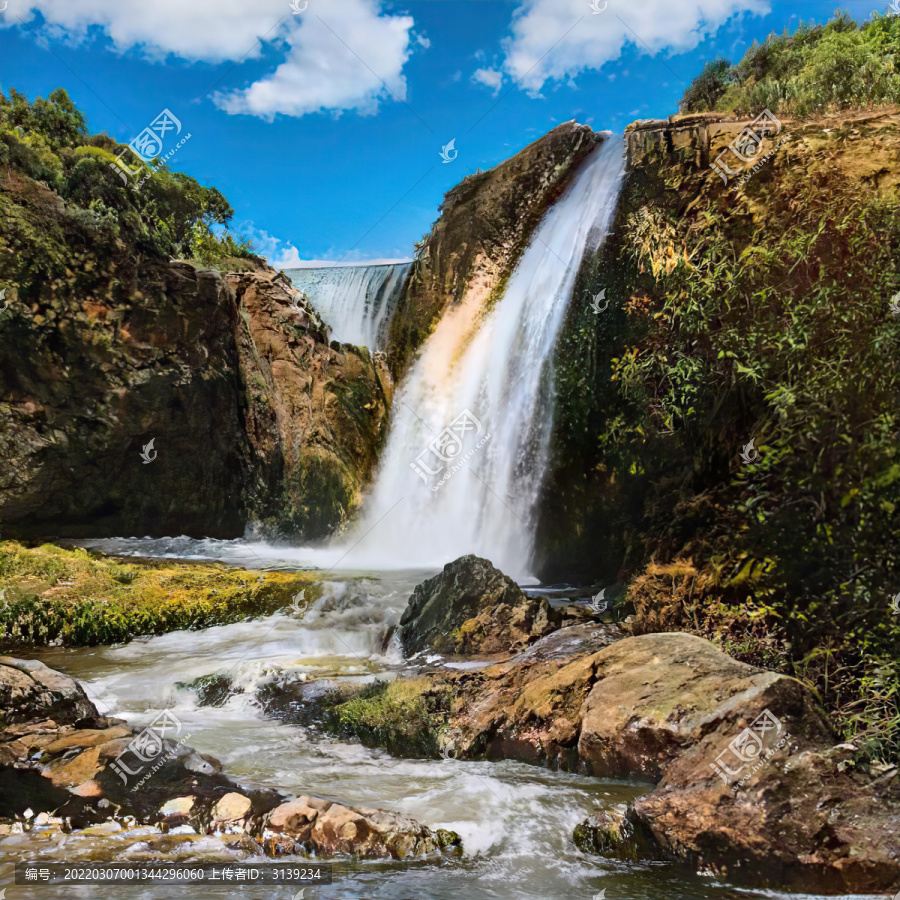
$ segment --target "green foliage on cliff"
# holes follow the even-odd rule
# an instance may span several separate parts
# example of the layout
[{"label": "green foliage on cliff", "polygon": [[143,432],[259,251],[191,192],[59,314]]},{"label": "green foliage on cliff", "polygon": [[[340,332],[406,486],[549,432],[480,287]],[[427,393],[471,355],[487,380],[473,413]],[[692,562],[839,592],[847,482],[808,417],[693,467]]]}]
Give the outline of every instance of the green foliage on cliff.
[{"label": "green foliage on cliff", "polygon": [[801,677],[819,692],[837,728],[871,758],[900,760],[900,616],[892,613],[891,600],[900,590],[900,319],[891,312],[891,299],[900,296],[900,144],[895,125],[886,117],[878,122],[791,123],[791,139],[745,184],[728,186],[695,165],[694,151],[643,157],[628,177],[611,239],[582,278],[590,291],[607,288],[610,310],[594,317],[585,303],[573,305],[557,359],[560,397],[556,472],[548,490],[545,537],[556,554],[555,531],[581,543],[596,568],[583,577],[617,577],[627,583],[636,632],[686,629],[711,639],[740,660]]},{"label": "green foliage on cliff", "polygon": [[61,645],[94,645],[128,641],[137,636],[237,622],[251,615],[268,615],[291,604],[294,595],[312,584],[310,576],[274,572],[260,573],[212,564],[189,564],[168,562],[127,562],[95,556],[82,549],[64,549],[50,544],[30,549],[14,541],[0,542],[0,644],[7,647]]},{"label": "green foliage on cliff", "polygon": [[[187,175],[171,171],[165,164],[145,165],[129,148],[105,134],[90,135],[85,118],[62,88],[54,90],[47,99],[38,98],[32,102],[13,88],[7,97],[0,92],[0,166],[6,167],[9,178],[15,173],[43,183],[67,202],[69,215],[90,231],[103,234],[110,240],[122,238],[140,251],[195,260],[208,267],[234,257],[253,258],[251,243],[227,230],[234,211],[218,189],[205,187]],[[130,179],[119,165],[119,157],[136,175]]]},{"label": "green foliage on cliff", "polygon": [[725,58],[710,62],[688,87],[680,102],[682,112],[722,111],[742,116],[756,115],[766,107],[774,113],[805,116],[841,109],[898,102],[900,98],[900,15],[875,15],[860,27],[847,13],[840,13],[824,25],[800,22],[794,33],[772,34],[761,44],[755,41],[740,62],[733,66]]}]

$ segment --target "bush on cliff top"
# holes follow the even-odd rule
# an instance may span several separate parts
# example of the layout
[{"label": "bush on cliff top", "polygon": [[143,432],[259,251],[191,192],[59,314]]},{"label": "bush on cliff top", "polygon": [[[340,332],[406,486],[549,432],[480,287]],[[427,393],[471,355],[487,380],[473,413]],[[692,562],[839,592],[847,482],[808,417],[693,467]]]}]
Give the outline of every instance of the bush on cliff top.
[{"label": "bush on cliff top", "polygon": [[900,15],[875,16],[860,27],[847,13],[839,13],[825,25],[800,22],[794,33],[772,34],[761,44],[755,41],[738,65],[732,65],[725,58],[710,62],[688,87],[679,103],[683,113],[721,111],[741,116],[756,115],[766,107],[774,113],[805,116],[852,107],[859,108],[900,101]]},{"label": "bush on cliff top", "polygon": [[[234,210],[216,188],[206,188],[186,174],[171,171],[166,165],[145,165],[131,150],[106,134],[90,135],[84,115],[75,106],[64,89],[56,89],[45,99],[30,100],[12,88],[8,97],[0,92],[0,165],[48,186],[79,212],[86,225],[109,228],[111,237],[125,237],[142,251],[194,260],[208,267],[235,257],[255,259],[250,241],[228,231]],[[125,183],[116,160],[122,153],[127,166],[148,176],[140,189]]]}]

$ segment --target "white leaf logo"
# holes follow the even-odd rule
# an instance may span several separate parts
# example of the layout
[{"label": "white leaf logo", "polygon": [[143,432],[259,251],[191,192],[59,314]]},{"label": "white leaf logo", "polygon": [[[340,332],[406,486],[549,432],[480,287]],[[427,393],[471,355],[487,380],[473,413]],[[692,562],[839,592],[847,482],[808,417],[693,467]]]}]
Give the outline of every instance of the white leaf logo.
[{"label": "white leaf logo", "polygon": [[454,161],[459,152],[455,149],[455,137],[447,145],[443,146],[440,154],[445,164]]},{"label": "white leaf logo", "polygon": [[157,457],[157,452],[154,448],[155,437],[146,444],[143,447],[140,455],[144,464],[148,464],[154,461]]},{"label": "white leaf logo", "polygon": [[755,438],[743,446],[740,456],[743,463],[748,464],[752,462],[758,458],[758,451],[754,449],[754,444]]}]

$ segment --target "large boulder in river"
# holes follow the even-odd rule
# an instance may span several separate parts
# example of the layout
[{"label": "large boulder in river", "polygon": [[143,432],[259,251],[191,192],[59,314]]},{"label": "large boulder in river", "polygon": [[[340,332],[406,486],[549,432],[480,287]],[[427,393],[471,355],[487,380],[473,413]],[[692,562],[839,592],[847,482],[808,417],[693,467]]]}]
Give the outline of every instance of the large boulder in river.
[{"label": "large boulder in river", "polygon": [[72,678],[49,668],[39,661],[0,657],[0,709],[5,724],[27,722],[34,718],[51,718],[60,725],[86,721],[94,722],[99,715],[82,687]]},{"label": "large boulder in river", "polygon": [[493,566],[490,561],[469,554],[447,564],[441,573],[417,586],[400,621],[399,636],[407,656],[430,647],[437,651],[451,654],[496,653],[522,647],[560,626],[560,615],[549,607],[545,598],[526,595],[516,583]]}]

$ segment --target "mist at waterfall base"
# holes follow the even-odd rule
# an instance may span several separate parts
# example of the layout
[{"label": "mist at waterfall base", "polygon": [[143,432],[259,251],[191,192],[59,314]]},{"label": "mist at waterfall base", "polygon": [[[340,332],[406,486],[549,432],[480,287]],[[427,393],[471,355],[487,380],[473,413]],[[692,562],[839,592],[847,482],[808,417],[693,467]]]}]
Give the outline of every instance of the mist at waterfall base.
[{"label": "mist at waterfall base", "polygon": [[381,350],[385,344],[390,317],[402,292],[411,263],[407,261],[393,264],[382,264],[288,269],[284,271],[296,288],[304,293],[330,330],[331,338],[340,342],[365,346],[371,350]]}]

